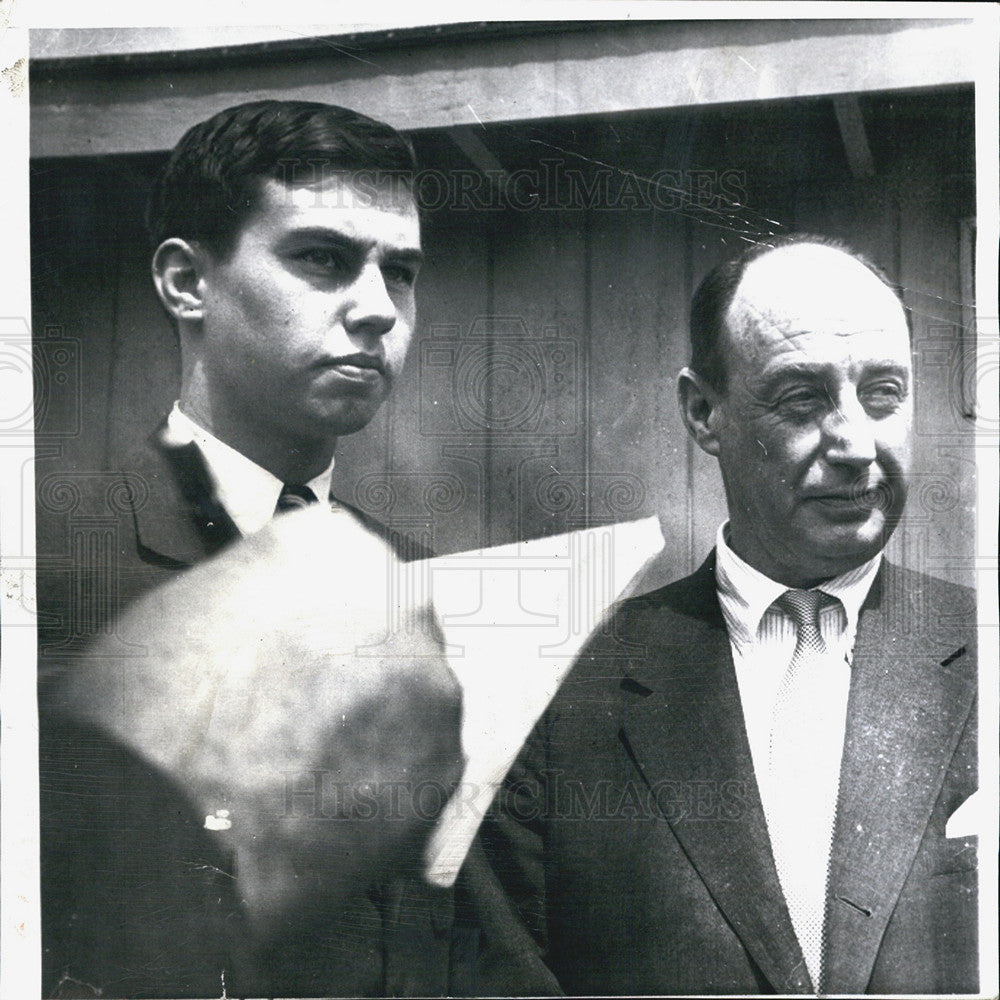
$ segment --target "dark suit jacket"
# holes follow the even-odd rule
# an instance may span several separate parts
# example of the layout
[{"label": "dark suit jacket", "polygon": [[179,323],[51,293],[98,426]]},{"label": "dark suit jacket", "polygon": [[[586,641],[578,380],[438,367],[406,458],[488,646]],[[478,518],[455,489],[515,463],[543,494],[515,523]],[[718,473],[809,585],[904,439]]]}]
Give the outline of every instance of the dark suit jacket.
[{"label": "dark suit jacket", "polygon": [[[115,635],[117,615],[140,596],[171,578],[174,574],[213,555],[239,537],[239,530],[214,496],[201,454],[195,445],[171,446],[164,442],[165,423],[126,459],[118,472],[67,472],[49,476],[39,487],[37,545],[39,556],[39,644],[44,678],[79,655],[94,634]],[[370,530],[384,538],[404,561],[430,556],[429,549],[413,537],[392,530],[351,505],[337,501]],[[121,637],[122,653],[130,653],[129,637]]]},{"label": "dark suit jacket", "polygon": [[[310,925],[308,919],[266,953],[251,953],[245,916],[234,891],[232,865],[177,787],[125,747],[72,719],[72,706],[57,705],[50,690],[95,633],[116,636],[116,614],[140,595],[238,538],[236,526],[210,494],[206,470],[196,447],[165,448],[159,431],[119,475],[90,474],[67,478],[49,489],[49,499],[71,497],[73,504],[49,503],[71,523],[60,526],[49,516],[38,545],[50,569],[39,587],[40,618],[42,850],[44,996],[179,996],[222,996],[222,974],[230,995],[402,995],[462,992],[452,984],[469,982],[477,951],[476,931],[454,923],[454,894],[413,881],[380,887],[334,917],[323,913]],[[362,522],[388,539],[403,559],[427,555],[426,549],[350,508]],[[142,637],[119,636],[123,652]]]},{"label": "dark suit jacket", "polygon": [[[715,590],[713,557],[694,576],[624,603],[609,628],[592,640],[532,736],[482,834],[486,850],[561,987],[571,994],[736,994],[809,992],[812,986],[780,888],[752,766],[728,636]],[[863,606],[857,635],[827,904],[826,991],[833,994],[975,992],[977,985],[976,838],[945,839],[945,821],[976,787],[975,604],[970,591],[885,564]]]}]

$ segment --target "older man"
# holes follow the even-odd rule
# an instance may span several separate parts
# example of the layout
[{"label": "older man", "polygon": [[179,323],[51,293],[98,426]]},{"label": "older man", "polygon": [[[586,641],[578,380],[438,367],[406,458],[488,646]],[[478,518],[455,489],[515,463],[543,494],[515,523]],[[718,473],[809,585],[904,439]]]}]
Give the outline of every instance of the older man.
[{"label": "older man", "polygon": [[947,836],[947,819],[976,788],[974,598],[970,592],[887,562],[882,552],[904,509],[910,464],[914,388],[907,320],[901,302],[879,270],[858,255],[816,237],[755,247],[708,275],[692,301],[691,364],[679,374],[680,411],[695,442],[719,461],[729,513],[708,559],[693,576],[623,603],[608,633],[592,640],[528,745],[483,840],[546,961],[566,992],[591,994],[958,993],[978,988],[975,838]]}]

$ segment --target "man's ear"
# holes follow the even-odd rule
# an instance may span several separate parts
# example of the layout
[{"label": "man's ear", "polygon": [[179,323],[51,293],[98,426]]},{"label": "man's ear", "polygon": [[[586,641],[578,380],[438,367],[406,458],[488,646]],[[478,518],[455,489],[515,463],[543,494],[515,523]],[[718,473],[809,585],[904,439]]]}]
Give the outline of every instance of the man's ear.
[{"label": "man's ear", "polygon": [[677,384],[678,397],[682,418],[691,436],[705,453],[718,457],[720,448],[718,438],[715,432],[718,416],[717,411],[720,397],[719,393],[692,369],[685,367],[679,374]]},{"label": "man's ear", "polygon": [[152,267],[153,280],[162,303],[170,315],[179,321],[197,321],[203,318],[203,288],[202,279],[204,259],[203,254],[198,248],[179,238],[170,238],[159,246],[153,256]]}]

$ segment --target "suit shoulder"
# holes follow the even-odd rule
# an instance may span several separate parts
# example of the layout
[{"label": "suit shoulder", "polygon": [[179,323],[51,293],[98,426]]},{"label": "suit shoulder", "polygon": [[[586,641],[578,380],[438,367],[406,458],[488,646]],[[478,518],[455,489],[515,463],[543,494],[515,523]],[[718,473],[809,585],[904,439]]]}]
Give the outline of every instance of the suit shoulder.
[{"label": "suit shoulder", "polygon": [[863,609],[863,614],[881,616],[880,640],[912,645],[936,657],[942,666],[952,673],[974,675],[976,670],[978,625],[977,595],[974,589],[896,565],[887,561]]},{"label": "suit shoulder", "polygon": [[619,603],[614,609],[613,616],[616,634],[632,634],[638,632],[647,638],[651,633],[667,636],[674,630],[692,622],[722,625],[723,620],[715,586],[714,567],[710,559],[695,573],[652,591],[631,597]]},{"label": "suit shoulder", "polygon": [[584,645],[573,667],[556,696],[554,705],[598,699],[618,698],[622,689],[632,683],[627,679],[634,673],[645,674],[650,660],[676,660],[680,650],[687,651],[697,645],[705,634],[725,627],[716,595],[713,572],[702,567],[697,573],[652,591],[630,597],[618,603]]},{"label": "suit shoulder", "polygon": [[635,613],[658,613],[664,610],[682,615],[693,614],[700,617],[713,608],[718,606],[713,564],[707,562],[701,568],[691,575],[681,578],[655,590],[628,599],[622,603],[622,608]]},{"label": "suit shoulder", "polygon": [[947,603],[962,605],[975,601],[975,592],[974,588],[942,579],[927,573],[903,567],[886,560],[884,574],[886,580],[913,589],[921,589]]},{"label": "suit shoulder", "polygon": [[887,561],[881,576],[881,599],[886,606],[891,609],[908,607],[922,612],[930,624],[939,624],[956,629],[965,629],[975,632],[977,625],[977,593],[973,588],[941,579],[922,572],[898,566]]}]

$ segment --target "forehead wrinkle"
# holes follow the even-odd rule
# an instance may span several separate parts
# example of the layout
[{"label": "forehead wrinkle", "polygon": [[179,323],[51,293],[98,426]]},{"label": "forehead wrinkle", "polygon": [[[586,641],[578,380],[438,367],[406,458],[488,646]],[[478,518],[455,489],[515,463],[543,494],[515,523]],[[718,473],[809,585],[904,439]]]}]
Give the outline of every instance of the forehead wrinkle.
[{"label": "forehead wrinkle", "polygon": [[[841,343],[856,338],[893,335],[893,325],[876,322],[856,324],[838,323],[839,316],[827,322],[808,323],[802,316],[786,314],[778,310],[760,307],[748,299],[734,300],[727,317],[727,345],[730,351],[740,348],[747,360],[756,360],[765,355],[765,366],[772,358],[777,361],[785,354],[781,347],[810,358],[826,338],[834,338]],[[901,316],[900,328],[906,333],[906,365],[900,364],[900,359],[887,355],[870,363],[882,367],[907,368],[911,366],[909,337],[905,327],[905,319]],[[819,365],[837,364],[844,358],[853,360],[855,352],[849,346],[846,355],[835,354],[829,358],[821,356],[816,360]],[[800,342],[801,338],[819,338],[804,347]]]},{"label": "forehead wrinkle", "polygon": [[726,323],[728,334],[724,348],[724,355],[728,355],[730,360],[735,360],[734,356],[738,350],[749,360],[758,360],[762,355],[774,353],[777,344],[769,341],[764,335],[769,332],[776,332],[788,348],[799,353],[804,353],[801,347],[794,343],[796,334],[803,332],[795,328],[794,318],[758,306],[751,300],[736,297],[730,307]]},{"label": "forehead wrinkle", "polygon": [[780,334],[787,341],[796,337],[816,333],[821,333],[841,337],[881,333],[886,329],[884,325],[874,322],[869,325],[848,324],[839,322],[848,318],[835,316],[826,323],[819,325],[805,322],[801,315],[770,306],[760,307],[748,298],[735,298],[725,319],[732,338],[746,340],[751,333],[773,331]]}]

